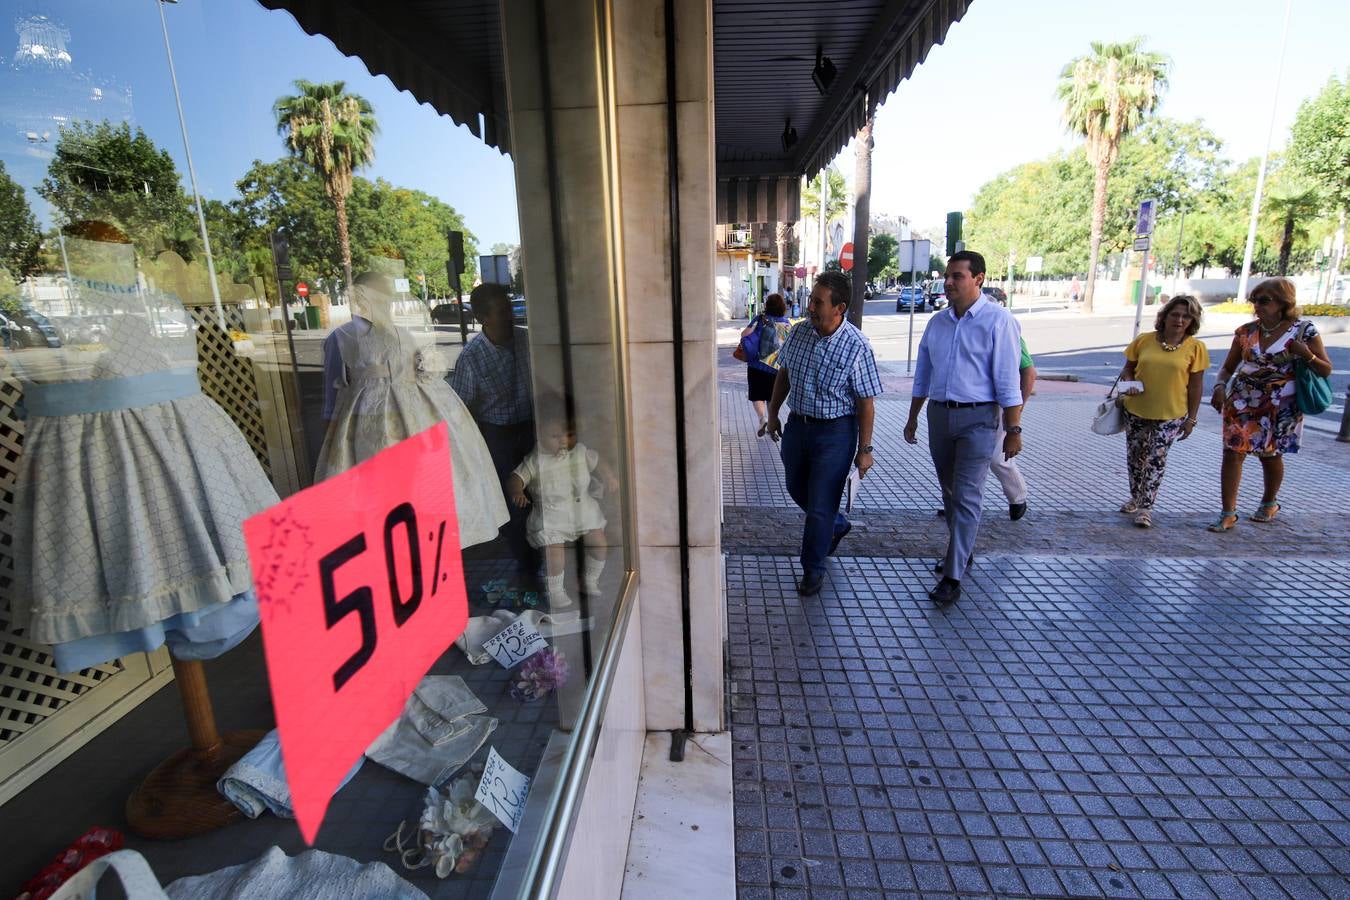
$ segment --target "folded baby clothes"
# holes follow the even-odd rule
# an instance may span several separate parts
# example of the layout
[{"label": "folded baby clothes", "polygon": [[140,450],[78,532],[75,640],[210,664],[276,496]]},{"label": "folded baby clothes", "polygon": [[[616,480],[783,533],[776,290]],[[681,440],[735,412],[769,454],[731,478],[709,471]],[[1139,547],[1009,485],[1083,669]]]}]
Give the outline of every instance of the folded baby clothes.
[{"label": "folded baby clothes", "polygon": [[375,762],[423,784],[434,786],[444,783],[473,756],[497,727],[498,719],[479,714],[487,710],[459,676],[432,676],[425,677],[409,698],[401,715],[369,747],[365,755]]},{"label": "folded baby clothes", "polygon": [[499,610],[488,616],[469,617],[465,630],[454,644],[464,652],[469,662],[474,665],[482,665],[494,659],[482,646],[518,619],[535,628],[544,637],[551,636],[557,620],[551,615],[534,610],[527,610],[519,614],[506,610]]},{"label": "folded baby clothes", "polygon": [[[266,810],[279,817],[295,818],[277,730],[273,729],[252,749],[227,770],[217,783],[217,789],[249,818],[257,818]],[[365,760],[360,758],[343,780],[338,790],[345,786],[357,773]]]},{"label": "folded baby clothes", "polygon": [[64,883],[51,900],[96,900],[100,880],[109,869],[115,873],[126,896],[140,900],[229,900],[242,897],[282,897],[321,900],[427,900],[427,895],[410,884],[381,862],[363,864],[349,858],[312,849],[290,857],[274,845],[253,861],[201,875],[183,877],[162,888],[146,860],[135,850],[121,850],[94,860]]}]

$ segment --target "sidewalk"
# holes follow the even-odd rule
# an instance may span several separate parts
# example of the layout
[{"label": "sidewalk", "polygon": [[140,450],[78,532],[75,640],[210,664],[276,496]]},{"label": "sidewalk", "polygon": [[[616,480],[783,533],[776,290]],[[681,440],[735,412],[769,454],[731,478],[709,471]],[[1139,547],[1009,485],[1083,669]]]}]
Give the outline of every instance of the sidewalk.
[{"label": "sidewalk", "polygon": [[[908,405],[907,381],[890,376],[877,409],[877,466],[865,481],[849,535],[819,597],[803,601],[793,590],[801,517],[785,495],[774,445],[756,438],[738,367],[727,364],[720,373],[738,887],[740,898],[876,898],[896,896],[1347,897],[1350,858],[1350,565],[1346,563],[1350,447],[1313,433],[1289,464],[1281,519],[1266,528],[1246,521],[1226,536],[1202,529],[1217,511],[1218,419],[1210,410],[1193,436],[1173,449],[1152,530],[1136,529],[1114,511],[1126,492],[1123,438],[1094,436],[1086,427],[1098,394],[1067,383],[1044,387],[1026,411],[1027,449],[1021,463],[1031,491],[1029,516],[1012,524],[996,485],[986,492],[986,521],[960,604],[941,612],[925,599],[946,536],[925,442],[911,448],[899,437]],[[1239,505],[1248,514],[1259,501],[1259,469],[1252,465]]]}]

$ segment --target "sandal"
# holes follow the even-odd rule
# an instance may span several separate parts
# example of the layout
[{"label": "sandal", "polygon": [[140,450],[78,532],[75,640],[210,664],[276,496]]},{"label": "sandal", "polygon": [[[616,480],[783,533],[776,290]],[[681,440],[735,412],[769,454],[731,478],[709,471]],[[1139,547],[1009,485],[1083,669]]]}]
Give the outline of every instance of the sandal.
[{"label": "sandal", "polygon": [[1217,519],[1207,527],[1210,532],[1219,533],[1223,533],[1233,529],[1238,522],[1237,510],[1224,510]]},{"label": "sandal", "polygon": [[1137,512],[1133,521],[1136,526],[1143,528],[1152,528],[1151,514],[1151,510],[1147,508],[1140,508]]},{"label": "sandal", "polygon": [[1118,511],[1122,514],[1133,514],[1138,512],[1139,508],[1136,501],[1134,499],[1130,499],[1120,506]]},{"label": "sandal", "polygon": [[1267,503],[1263,503],[1259,506],[1257,511],[1249,517],[1250,521],[1258,523],[1268,523],[1273,522],[1282,505],[1277,501],[1272,501]]}]

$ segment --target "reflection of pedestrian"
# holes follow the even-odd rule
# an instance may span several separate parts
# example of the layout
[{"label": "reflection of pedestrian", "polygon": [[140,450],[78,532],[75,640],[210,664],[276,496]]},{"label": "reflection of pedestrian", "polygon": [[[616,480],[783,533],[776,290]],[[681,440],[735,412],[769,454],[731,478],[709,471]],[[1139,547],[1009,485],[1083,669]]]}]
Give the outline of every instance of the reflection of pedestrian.
[{"label": "reflection of pedestrian", "polygon": [[[1238,328],[1218,377],[1211,403],[1223,413],[1222,513],[1209,529],[1220,532],[1229,530],[1238,522],[1236,503],[1244,459],[1250,453],[1261,460],[1264,489],[1261,505],[1249,520],[1263,524],[1272,521],[1281,508],[1277,496],[1284,477],[1283,454],[1299,452],[1304,418],[1296,398],[1295,361],[1300,360],[1319,376],[1330,377],[1333,366],[1314,324],[1301,320],[1293,283],[1287,278],[1272,278],[1258,284],[1250,294],[1257,319]],[[1231,392],[1224,383],[1232,375]]]},{"label": "reflection of pedestrian", "polygon": [[[808,308],[809,322],[793,327],[779,356],[780,364],[764,430],[775,441],[782,435],[782,455],[788,492],[806,514],[800,557],[803,575],[798,590],[805,597],[821,590],[826,557],[834,552],[840,540],[851,530],[851,523],[838,509],[851,465],[856,466],[861,478],[872,465],[873,398],[883,391],[872,350],[863,333],[844,318],[852,291],[844,275],[831,272],[818,275]],[[785,432],[777,416],[785,400],[792,410]]]},{"label": "reflection of pedestrian", "polygon": [[[527,329],[514,325],[510,299],[504,285],[482,284],[472,290],[469,300],[474,317],[481,325],[481,331],[468,341],[448,379],[476,420],[486,442],[496,471],[504,486],[513,471],[534,445],[533,401]],[[525,536],[526,511],[512,506],[510,523],[502,530],[512,553],[522,567],[527,580],[536,573],[538,561]]]},{"label": "reflection of pedestrian", "polygon": [[930,452],[942,489],[949,534],[942,580],[928,596],[937,605],[946,605],[960,598],[960,581],[970,562],[982,512],[982,489],[996,445],[1000,415],[1006,434],[1001,449],[1009,461],[1022,450],[1020,421],[1023,401],[1018,373],[1020,334],[1016,319],[982,292],[985,270],[984,257],[972,251],[960,251],[952,256],[946,269],[945,290],[950,305],[930,319],[919,345],[911,405],[904,435],[907,442],[916,444],[919,413],[928,400],[928,436]]}]

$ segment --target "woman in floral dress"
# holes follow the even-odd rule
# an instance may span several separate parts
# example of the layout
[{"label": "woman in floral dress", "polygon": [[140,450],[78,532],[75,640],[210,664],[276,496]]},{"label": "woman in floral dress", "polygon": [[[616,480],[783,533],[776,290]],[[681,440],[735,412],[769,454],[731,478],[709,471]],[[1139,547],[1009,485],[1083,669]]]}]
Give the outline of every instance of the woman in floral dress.
[{"label": "woman in floral dress", "polygon": [[1223,414],[1222,513],[1209,529],[1218,532],[1228,531],[1238,523],[1236,504],[1244,459],[1249,453],[1260,458],[1264,485],[1262,503],[1249,520],[1260,523],[1272,522],[1280,509],[1278,494],[1284,475],[1283,455],[1297,453],[1301,444],[1303,417],[1296,400],[1295,362],[1301,360],[1318,375],[1329,377],[1333,367],[1313,322],[1301,320],[1293,283],[1286,278],[1272,278],[1259,283],[1250,294],[1257,320],[1239,327],[1222,368],[1210,403]]}]

